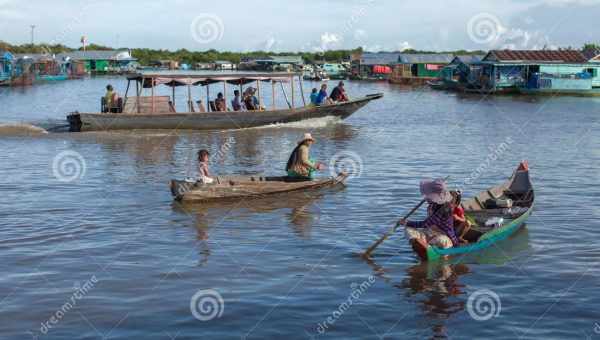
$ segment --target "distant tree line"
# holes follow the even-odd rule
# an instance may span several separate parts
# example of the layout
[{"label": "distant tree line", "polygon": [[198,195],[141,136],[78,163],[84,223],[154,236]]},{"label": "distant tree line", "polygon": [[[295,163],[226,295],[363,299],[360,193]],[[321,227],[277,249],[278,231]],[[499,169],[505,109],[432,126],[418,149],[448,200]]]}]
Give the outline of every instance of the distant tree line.
[{"label": "distant tree line", "polygon": [[[186,49],[180,49],[173,51],[162,49],[136,48],[130,49],[133,57],[137,58],[141,65],[147,65],[154,61],[161,60],[174,60],[183,63],[193,64],[200,62],[213,62],[217,60],[226,60],[234,63],[238,63],[246,58],[259,58],[273,55],[286,56],[302,56],[306,63],[311,63],[319,61],[328,62],[338,62],[351,59],[350,58],[353,53],[362,52],[362,48],[358,48],[349,50],[330,50],[323,52],[280,52],[260,51],[244,52],[218,51],[214,49],[210,49],[205,51],[190,51]],[[48,53],[52,54],[64,52],[69,52],[77,50],[83,50],[83,48],[73,48],[60,44],[33,44],[12,45],[6,42],[0,41],[0,50],[5,50],[15,53]],[[464,54],[482,54],[486,52],[481,50],[471,51],[466,50],[446,51],[442,52],[436,51],[422,51],[411,49],[402,51],[405,53],[426,53],[430,54],[441,53]],[[115,48],[93,44],[91,44],[85,47],[88,50],[112,50]],[[586,43],[582,49],[600,49],[600,45],[593,43]]]}]

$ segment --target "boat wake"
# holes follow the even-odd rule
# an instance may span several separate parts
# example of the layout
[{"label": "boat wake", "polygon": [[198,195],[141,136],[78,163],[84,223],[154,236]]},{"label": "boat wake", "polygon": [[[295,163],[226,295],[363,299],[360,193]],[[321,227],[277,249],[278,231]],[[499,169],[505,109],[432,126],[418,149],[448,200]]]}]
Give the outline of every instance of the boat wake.
[{"label": "boat wake", "polygon": [[0,136],[34,136],[48,134],[47,130],[41,127],[35,125],[24,123],[9,123],[7,124],[0,124]]},{"label": "boat wake", "polygon": [[340,117],[330,116],[315,118],[295,122],[283,123],[279,123],[262,126],[249,128],[250,129],[261,129],[284,128],[307,129],[322,128],[334,124],[342,122],[342,120]]}]

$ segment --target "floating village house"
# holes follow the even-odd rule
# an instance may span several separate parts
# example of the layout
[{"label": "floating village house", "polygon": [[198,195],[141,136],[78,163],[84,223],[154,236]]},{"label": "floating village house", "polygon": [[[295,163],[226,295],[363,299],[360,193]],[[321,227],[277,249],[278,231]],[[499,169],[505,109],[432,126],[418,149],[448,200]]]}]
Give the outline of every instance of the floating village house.
[{"label": "floating village house", "polygon": [[217,60],[214,62],[214,66],[215,70],[234,70],[236,67],[234,63],[230,61],[224,60]]},{"label": "floating village house", "polygon": [[356,79],[388,79],[392,71],[392,66],[398,63],[400,52],[379,52],[375,53],[371,52],[365,52],[353,57],[351,64],[351,78]]},{"label": "floating village house", "polygon": [[77,51],[58,54],[57,58],[68,59],[75,61],[83,61],[86,72],[93,73],[123,73],[135,71],[136,67],[138,66],[137,59],[132,57],[130,50],[91,50],[87,51]]},{"label": "floating village house", "polygon": [[240,69],[262,71],[287,71],[292,72],[301,70],[304,66],[304,62],[301,56],[297,55],[280,56],[273,55],[261,58],[249,58],[242,61],[239,66]]},{"label": "floating village house", "polygon": [[474,81],[473,76],[474,72],[472,70],[476,69],[485,56],[482,54],[475,54],[471,55],[456,55],[449,64],[443,67],[440,73],[440,79],[442,80],[444,88],[449,89],[454,89],[460,86],[458,84],[466,84]]},{"label": "floating village house", "polygon": [[0,85],[8,85],[11,79],[13,70],[13,64],[14,56],[10,52],[6,51],[0,51]]},{"label": "floating village house", "polygon": [[477,84],[479,88],[491,92],[518,92],[531,94],[556,93],[577,94],[586,95],[600,93],[600,65],[598,55],[590,57],[585,55],[582,51],[574,50],[492,50],[484,57],[479,65],[481,69]]},{"label": "floating village house", "polygon": [[450,63],[453,59],[455,55],[442,53],[440,54],[418,54],[400,53],[397,64],[393,67],[393,72],[390,78],[390,82],[396,83],[413,84],[421,84],[429,80],[440,78],[442,69]]}]

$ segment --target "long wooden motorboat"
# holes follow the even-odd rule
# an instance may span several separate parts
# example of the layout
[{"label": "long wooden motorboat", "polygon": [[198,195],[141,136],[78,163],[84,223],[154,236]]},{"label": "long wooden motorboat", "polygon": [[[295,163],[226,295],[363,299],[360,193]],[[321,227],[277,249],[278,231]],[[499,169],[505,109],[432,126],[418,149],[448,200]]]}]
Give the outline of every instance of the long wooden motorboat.
[{"label": "long wooden motorboat", "polygon": [[349,175],[345,173],[341,173],[336,176],[328,178],[311,180],[298,180],[292,179],[286,176],[264,177],[260,176],[222,176],[214,177],[214,182],[209,184],[201,183],[196,181],[172,180],[170,186],[172,194],[175,200],[185,202],[208,202],[231,201],[255,198],[261,198],[273,195],[298,191],[302,191],[317,190],[326,187],[331,187],[343,183]]},{"label": "long wooden motorboat", "polygon": [[[524,161],[518,167],[508,181],[500,185],[493,187],[462,203],[466,216],[474,225],[465,238],[471,243],[444,249],[430,245],[422,245],[414,242],[414,250],[424,260],[432,261],[448,255],[456,255],[477,252],[507,238],[521,228],[532,212],[534,204],[534,191],[529,175],[528,163]],[[486,222],[493,218],[500,218],[504,221],[498,226],[490,227],[486,226]],[[508,198],[513,203],[511,208],[500,208],[498,202],[505,203]]]},{"label": "long wooden motorboat", "polygon": [[[318,106],[306,106],[302,86],[300,88],[302,106],[297,106],[297,95],[294,90],[295,79],[300,75],[293,73],[225,73],[209,74],[197,72],[193,73],[151,73],[143,72],[128,78],[127,90],[122,103],[117,107],[104,109],[97,113],[71,113],[67,117],[71,131],[124,130],[147,129],[184,129],[207,130],[239,129],[332,116],[345,119],[371,101],[383,97],[381,93],[373,94],[345,102]],[[247,84],[255,84],[258,98],[261,103],[260,84],[266,82],[271,83],[273,99],[278,83],[288,104],[286,108],[276,108],[274,98],[268,109],[243,111],[216,111],[209,92],[209,84],[223,82],[222,92],[228,105],[227,84],[239,86],[240,91]],[[174,88],[180,86],[188,86],[187,106],[184,112],[177,112],[175,108],[175,93]],[[205,103],[192,101],[191,86],[205,86],[207,91]],[[154,96],[154,89],[159,83],[173,88],[172,96]],[[135,82],[136,96],[128,96],[131,81]],[[291,83],[291,102],[284,88],[283,83]],[[142,96],[143,88],[151,88],[151,96]]]}]

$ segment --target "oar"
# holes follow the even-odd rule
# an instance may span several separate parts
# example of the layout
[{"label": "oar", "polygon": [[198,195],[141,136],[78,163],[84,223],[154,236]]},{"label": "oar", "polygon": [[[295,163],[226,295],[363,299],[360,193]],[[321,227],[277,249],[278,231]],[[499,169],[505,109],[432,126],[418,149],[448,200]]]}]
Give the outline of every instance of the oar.
[{"label": "oar", "polygon": [[[373,250],[374,250],[384,241],[390,236],[395,233],[397,229],[400,225],[400,219],[393,227],[365,251],[362,255],[362,257],[367,258],[369,258]],[[403,217],[403,219],[407,219],[416,211],[426,202],[426,199],[422,199],[410,212]]]},{"label": "oar", "polygon": [[[401,219],[395,224],[393,228],[392,228],[378,240],[365,251],[361,256],[365,258],[368,258],[373,250],[375,249],[384,241],[390,236],[394,233],[395,233],[400,224]],[[424,198],[407,214],[403,217],[403,219],[407,219],[426,202],[426,199]],[[451,176],[446,176],[443,181],[447,181],[450,177]]]}]

